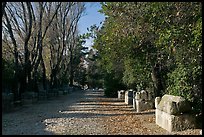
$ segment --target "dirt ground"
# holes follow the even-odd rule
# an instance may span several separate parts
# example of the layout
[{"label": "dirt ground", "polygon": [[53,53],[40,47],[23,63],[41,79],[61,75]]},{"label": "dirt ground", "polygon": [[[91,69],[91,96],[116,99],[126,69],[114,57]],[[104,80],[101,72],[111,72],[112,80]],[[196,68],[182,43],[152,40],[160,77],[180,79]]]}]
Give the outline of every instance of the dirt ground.
[{"label": "dirt ground", "polygon": [[81,90],[79,91],[75,91],[71,93],[66,95],[62,95],[59,97],[44,101],[40,101],[34,104],[21,107],[17,109],[13,112],[7,113],[2,113],[2,134],[5,135],[200,135],[201,129],[191,129],[178,132],[169,132],[155,124],[155,114],[154,109],[138,113],[129,105],[125,104],[123,100],[116,98],[109,98],[105,97],[103,91],[89,90]]}]

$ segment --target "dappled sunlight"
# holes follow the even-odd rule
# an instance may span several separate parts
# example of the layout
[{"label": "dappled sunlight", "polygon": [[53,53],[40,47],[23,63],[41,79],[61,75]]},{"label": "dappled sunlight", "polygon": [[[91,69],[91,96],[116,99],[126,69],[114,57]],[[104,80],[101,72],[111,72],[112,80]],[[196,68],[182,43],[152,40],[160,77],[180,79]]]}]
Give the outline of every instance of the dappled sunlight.
[{"label": "dappled sunlight", "polygon": [[[33,2],[2,2],[2,9],[2,123],[2,135],[104,135],[109,135],[180,134],[186,135],[191,134],[201,134],[202,120],[202,14],[202,3],[198,2],[148,2],[136,2],[130,3],[124,2]],[[179,96],[178,100],[165,99],[164,95]],[[179,132],[187,128],[193,129],[188,131]]]},{"label": "dappled sunlight", "polygon": [[[79,116],[81,117],[70,117],[54,118],[46,119],[42,122],[46,125],[45,131],[51,132],[55,135],[80,135],[95,134],[97,128],[100,128],[100,126],[96,127],[94,127],[98,125],[97,124],[95,121],[99,118],[95,117],[83,117]],[[87,130],[91,128],[91,129],[96,129],[94,130],[91,131]],[[72,114],[77,115],[76,112],[75,112]]]},{"label": "dappled sunlight", "polygon": [[[86,128],[87,123],[82,122],[85,121],[89,121],[87,122],[98,120],[96,119],[104,120],[108,120],[110,123],[112,120],[111,118],[123,116],[132,116],[138,113],[131,107],[132,106],[126,104],[123,102],[116,102],[116,98],[112,103],[111,100],[104,97],[103,99],[105,99],[102,101],[96,101],[92,100],[91,102],[89,101],[85,101],[85,100],[77,102],[67,108],[68,109],[61,110],[58,112],[58,116],[54,118],[45,119],[43,122],[46,126],[45,130],[57,135],[58,134],[73,134],[77,135],[78,134],[76,129],[80,129],[80,128],[84,129],[83,133],[79,133],[82,134],[86,134]],[[116,121],[121,122],[123,122],[123,120],[116,119]],[[88,91],[88,95],[93,95],[89,93]],[[105,100],[108,100],[108,102],[105,102]],[[147,113],[150,114],[154,114],[152,113]]]}]

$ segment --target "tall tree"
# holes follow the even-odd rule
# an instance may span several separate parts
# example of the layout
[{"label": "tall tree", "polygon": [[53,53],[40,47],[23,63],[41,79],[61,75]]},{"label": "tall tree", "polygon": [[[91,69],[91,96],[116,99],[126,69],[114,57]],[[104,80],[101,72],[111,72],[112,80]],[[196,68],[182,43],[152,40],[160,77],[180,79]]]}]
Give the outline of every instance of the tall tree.
[{"label": "tall tree", "polygon": [[[11,3],[7,4],[5,14],[5,18],[6,22],[4,22],[5,27],[9,34],[13,45],[14,46],[13,51],[14,49],[15,65],[15,78],[17,81],[17,82],[14,87],[15,93],[14,91],[15,99],[17,100],[21,98],[21,93],[25,91],[26,87],[28,82],[26,81],[28,74],[28,68],[29,58],[28,43],[30,39],[32,28],[32,15],[31,6],[32,6],[30,2],[25,2],[27,3],[20,2],[22,3]],[[19,66],[19,54],[24,54],[24,62],[21,62],[22,68],[22,70]],[[18,46],[18,45],[23,46],[24,44],[24,53],[21,52],[19,53]],[[19,20],[22,22],[18,23],[18,21]],[[18,38],[22,39],[21,40],[20,42]],[[18,85],[20,85],[19,87],[18,89]]]},{"label": "tall tree", "polygon": [[[12,48],[13,50],[15,66],[15,80],[18,82],[14,83],[13,91],[14,89],[15,100],[17,100],[21,99],[21,93],[27,90],[31,90],[32,90],[32,86],[31,89],[30,88],[30,84],[32,84],[31,79],[31,73],[34,69],[33,75],[33,78],[37,79],[37,70],[40,63],[41,62],[43,67],[42,52],[42,42],[51,23],[60,5],[56,6],[56,10],[52,16],[50,15],[50,19],[47,19],[48,23],[45,27],[44,31],[42,31],[42,21],[44,9],[46,5],[46,3],[41,3],[21,2],[17,3],[9,2],[11,3],[7,3],[5,13],[5,18],[3,18],[3,27],[5,34],[8,33],[11,39],[7,39],[7,43],[12,42],[13,46]],[[35,10],[37,4],[39,4],[39,13],[36,8]],[[40,28],[37,31],[32,28]],[[44,70],[43,72],[45,72],[45,68],[43,66]],[[35,84],[36,83],[38,82],[35,80]],[[38,12],[39,14],[39,19],[38,16]]]},{"label": "tall tree", "polygon": [[73,10],[71,14],[74,18],[73,21],[73,25],[71,31],[71,33],[70,38],[71,36],[71,41],[68,49],[70,53],[70,58],[69,67],[70,65],[69,72],[70,72],[69,75],[69,85],[72,86],[73,86],[74,74],[74,53],[76,48],[77,50],[76,46],[78,45],[77,42],[78,37],[77,36],[77,29],[79,20],[83,14],[83,13],[85,9],[85,3],[79,2],[80,3],[76,3],[76,5]]},{"label": "tall tree", "polygon": [[6,3],[7,2],[2,2],[2,18],[3,16],[5,11]]},{"label": "tall tree", "polygon": [[201,51],[201,3],[195,2],[190,2],[186,3],[180,2],[154,2],[150,3],[144,2],[133,2],[129,3],[125,2],[117,2],[115,3],[107,2],[102,3],[102,8],[101,12],[106,15],[106,19],[101,29],[98,31],[94,46],[99,52],[100,60],[97,60],[104,66],[103,68],[107,74],[108,73],[112,72],[115,77],[121,76],[119,79],[123,79],[123,83],[129,87],[136,88],[137,85],[143,88],[150,86],[154,86],[155,96],[161,96],[166,93],[177,95],[180,95],[186,98],[190,101],[195,100],[199,101],[198,96],[202,93],[200,89],[200,85],[198,81],[201,71],[201,65],[200,61],[202,56]]},{"label": "tall tree", "polygon": [[[46,3],[40,2],[39,5],[39,13],[40,11],[39,18],[39,27],[38,36],[37,45],[39,52],[39,53],[38,57],[34,66],[34,74],[35,80],[36,82],[37,72],[38,68],[40,64],[41,64],[43,71],[43,86],[45,90],[46,88],[46,70],[44,62],[42,55],[43,51],[43,41],[50,26],[53,20],[57,14],[58,10],[60,7],[61,3],[57,3],[56,6],[54,3],[50,2],[51,3]],[[48,13],[46,18],[43,18],[44,12]],[[51,13],[52,9],[54,11],[53,14]],[[43,23],[43,19],[45,19],[45,22]],[[44,32],[43,29],[43,27],[44,28]],[[44,27],[43,26],[41,25],[44,25]],[[48,8],[45,8],[46,7]]]},{"label": "tall tree", "polygon": [[68,77],[74,73],[74,69],[72,69],[72,73],[67,73],[71,70],[70,69],[73,64],[74,57],[77,52],[79,39],[78,38],[78,31],[77,33],[78,22],[82,15],[85,9],[84,3],[78,2],[80,3],[74,2],[65,2],[67,3],[62,3],[58,13],[54,19],[48,34],[50,38],[47,38],[47,43],[49,43],[49,46],[48,46],[50,54],[50,63],[47,63],[47,66],[50,66],[50,75],[51,85],[52,87],[56,87],[63,83],[63,80],[68,81],[70,81],[65,77]]}]

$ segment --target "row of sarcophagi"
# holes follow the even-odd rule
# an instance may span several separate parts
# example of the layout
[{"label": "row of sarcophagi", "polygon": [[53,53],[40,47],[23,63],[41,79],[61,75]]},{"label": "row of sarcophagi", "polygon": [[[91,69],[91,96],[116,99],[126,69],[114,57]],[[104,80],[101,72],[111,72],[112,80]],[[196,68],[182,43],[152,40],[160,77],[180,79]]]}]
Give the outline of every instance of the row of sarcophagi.
[{"label": "row of sarcophagi", "polygon": [[126,91],[124,90],[122,90],[118,91],[118,98],[123,99],[124,99],[125,103],[129,105],[133,105],[133,108],[138,112],[144,111],[145,110],[152,109],[154,106],[154,99],[152,94],[147,92],[148,91],[142,90],[138,92],[135,91],[131,89]]},{"label": "row of sarcophagi", "polygon": [[134,109],[138,112],[139,112],[151,109],[155,109],[155,120],[156,124],[170,132],[175,131],[183,131],[181,130],[196,128],[196,121],[195,117],[191,113],[192,109],[188,102],[182,97],[181,96],[177,96],[169,95],[165,94],[164,96],[154,98],[151,93],[146,92],[148,91],[142,90],[139,92],[133,91],[135,90],[131,90],[123,91],[125,90],[122,90],[118,91],[118,98],[120,99],[124,99],[125,103],[128,105],[132,105]]}]

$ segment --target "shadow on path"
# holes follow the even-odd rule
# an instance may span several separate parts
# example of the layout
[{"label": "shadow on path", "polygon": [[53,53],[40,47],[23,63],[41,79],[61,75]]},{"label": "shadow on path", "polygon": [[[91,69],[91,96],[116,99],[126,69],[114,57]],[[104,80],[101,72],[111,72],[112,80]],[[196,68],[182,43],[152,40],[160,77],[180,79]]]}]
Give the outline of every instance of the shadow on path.
[{"label": "shadow on path", "polygon": [[[69,134],[65,132],[62,133],[61,129],[68,130],[69,127],[71,132],[73,124],[73,120],[80,119],[101,118],[105,117],[129,115],[153,115],[155,112],[148,112],[138,113],[129,105],[125,104],[123,100],[116,98],[109,98],[104,96],[104,91],[83,90],[79,90],[81,91],[76,91],[66,95],[50,100],[39,102],[31,106],[25,107],[15,112],[4,114],[2,118],[2,134],[5,135],[46,135],[65,134]],[[80,128],[84,126],[76,123],[74,123],[75,128]],[[98,124],[97,120],[96,122],[89,123],[89,126],[97,126],[93,124]]]}]

